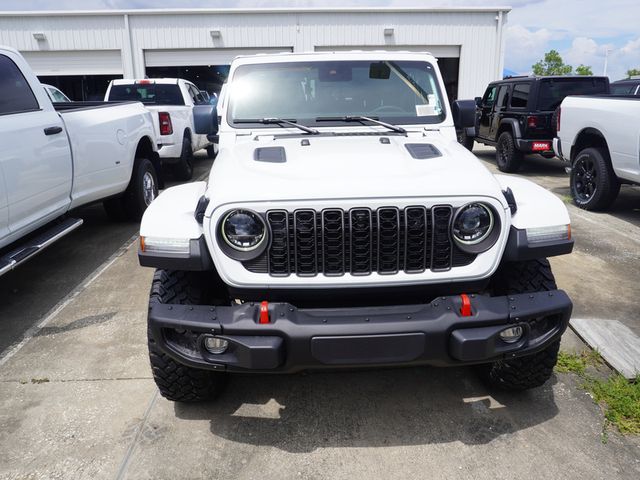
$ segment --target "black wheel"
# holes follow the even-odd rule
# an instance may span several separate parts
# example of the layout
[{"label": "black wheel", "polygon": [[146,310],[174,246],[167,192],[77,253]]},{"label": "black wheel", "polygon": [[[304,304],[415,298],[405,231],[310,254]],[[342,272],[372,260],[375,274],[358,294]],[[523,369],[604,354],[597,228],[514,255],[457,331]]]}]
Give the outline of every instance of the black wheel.
[{"label": "black wheel", "polygon": [[214,145],[213,144],[206,147],[206,150],[208,158],[213,159],[216,157],[216,150]]},{"label": "black wheel", "polygon": [[[162,396],[172,401],[181,402],[195,402],[214,399],[223,389],[227,380],[227,374],[189,367],[175,361],[158,347],[148,328],[148,345],[150,362],[154,380]],[[150,296],[150,307],[158,303],[173,304],[210,304],[212,298],[211,286],[216,283],[206,277],[206,272],[192,272],[161,270],[157,270],[154,275]]]},{"label": "black wheel", "polygon": [[[557,360],[560,340],[557,340],[543,350],[531,355],[508,360],[501,360],[482,367],[481,373],[490,385],[507,390],[526,390],[543,385],[551,376]],[[530,261],[507,263],[503,263],[492,279],[492,295],[503,295],[546,291],[556,289],[556,283],[548,261],[544,258]]]},{"label": "black wheel", "polygon": [[496,157],[497,165],[500,171],[508,173],[512,173],[516,172],[520,169],[523,159],[523,153],[517,149],[512,134],[506,130],[499,136],[496,148]]},{"label": "black wheel", "polygon": [[467,150],[471,151],[473,150],[474,142],[474,138],[472,137],[467,136],[466,131],[464,129],[457,131],[457,137],[458,143],[462,144]]},{"label": "black wheel", "polygon": [[608,208],[618,195],[620,188],[620,183],[613,172],[608,153],[604,150],[596,148],[588,148],[579,152],[572,165],[570,180],[571,194],[576,205],[587,210],[600,210]]},{"label": "black wheel", "polygon": [[175,178],[181,181],[187,181],[191,179],[193,175],[193,153],[190,138],[184,137],[182,147],[181,156],[178,162],[172,166],[172,171]]},{"label": "black wheel", "polygon": [[149,159],[145,158],[137,158],[135,161],[131,179],[127,189],[121,197],[110,199],[103,202],[103,205],[108,215],[112,220],[119,221],[127,220],[140,221],[146,209],[158,195],[158,183],[157,174],[155,168]]}]

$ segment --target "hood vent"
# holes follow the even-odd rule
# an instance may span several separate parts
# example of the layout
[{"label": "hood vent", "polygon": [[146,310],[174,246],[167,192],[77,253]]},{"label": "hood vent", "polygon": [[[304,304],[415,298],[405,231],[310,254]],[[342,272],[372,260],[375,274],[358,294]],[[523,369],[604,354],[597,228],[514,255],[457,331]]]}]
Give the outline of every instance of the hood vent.
[{"label": "hood vent", "polygon": [[264,147],[256,148],[254,152],[254,161],[273,163],[286,163],[286,156],[284,147],[278,146],[273,147]]},{"label": "hood vent", "polygon": [[428,159],[440,157],[443,155],[441,153],[434,145],[425,143],[409,143],[404,145],[414,159]]}]

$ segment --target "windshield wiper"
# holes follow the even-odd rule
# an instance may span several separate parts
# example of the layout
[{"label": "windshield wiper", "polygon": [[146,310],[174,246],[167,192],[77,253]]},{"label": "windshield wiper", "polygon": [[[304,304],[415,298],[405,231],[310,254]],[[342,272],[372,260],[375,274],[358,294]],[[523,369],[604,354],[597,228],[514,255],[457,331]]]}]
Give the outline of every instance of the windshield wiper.
[{"label": "windshield wiper", "polygon": [[344,116],[340,117],[320,117],[316,118],[317,122],[327,121],[331,121],[356,122],[362,122],[367,121],[387,128],[395,132],[400,133],[406,133],[406,130],[404,128],[381,121],[375,118],[364,116]]},{"label": "windshield wiper", "polygon": [[243,124],[250,123],[273,124],[282,125],[289,125],[297,128],[309,134],[317,134],[321,133],[317,130],[295,122],[295,120],[290,120],[278,118],[262,118],[260,119],[234,119],[233,123]]}]

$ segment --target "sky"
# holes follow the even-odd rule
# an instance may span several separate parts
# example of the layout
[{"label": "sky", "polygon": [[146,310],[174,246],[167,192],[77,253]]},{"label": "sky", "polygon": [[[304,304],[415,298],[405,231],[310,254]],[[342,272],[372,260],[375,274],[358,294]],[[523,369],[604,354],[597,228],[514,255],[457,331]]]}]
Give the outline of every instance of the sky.
[{"label": "sky", "polygon": [[230,0],[0,0],[0,10],[124,9],[143,8],[172,8],[202,7],[219,8],[284,7],[319,7],[358,6],[362,7],[443,6],[510,6],[514,9],[509,14],[506,32],[505,68],[524,74],[531,73],[531,65],[543,57],[545,52],[553,48],[559,51],[565,62],[575,67],[582,64],[591,66],[594,74],[603,74],[605,56],[608,56],[607,74],[614,80],[626,77],[626,70],[640,67],[640,0],[522,0],[500,1],[464,0]]}]

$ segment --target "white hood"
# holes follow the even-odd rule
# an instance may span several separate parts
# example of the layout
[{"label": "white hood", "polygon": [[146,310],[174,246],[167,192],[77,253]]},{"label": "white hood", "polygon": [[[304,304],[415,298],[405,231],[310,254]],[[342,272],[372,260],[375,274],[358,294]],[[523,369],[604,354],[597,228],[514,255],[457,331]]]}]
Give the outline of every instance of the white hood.
[{"label": "white hood", "polygon": [[[406,136],[354,135],[327,136],[297,135],[282,137],[267,135],[256,137],[220,151],[210,174],[208,195],[213,205],[242,202],[376,198],[481,196],[492,197],[505,204],[500,185],[492,174],[469,152],[456,142],[435,134],[425,137],[422,132]],[[422,159],[413,158],[405,144],[431,144],[438,149],[442,156]],[[255,159],[256,149],[265,147],[283,147],[285,155],[284,161],[277,162],[259,161]],[[383,136],[390,143],[382,143]]]}]

